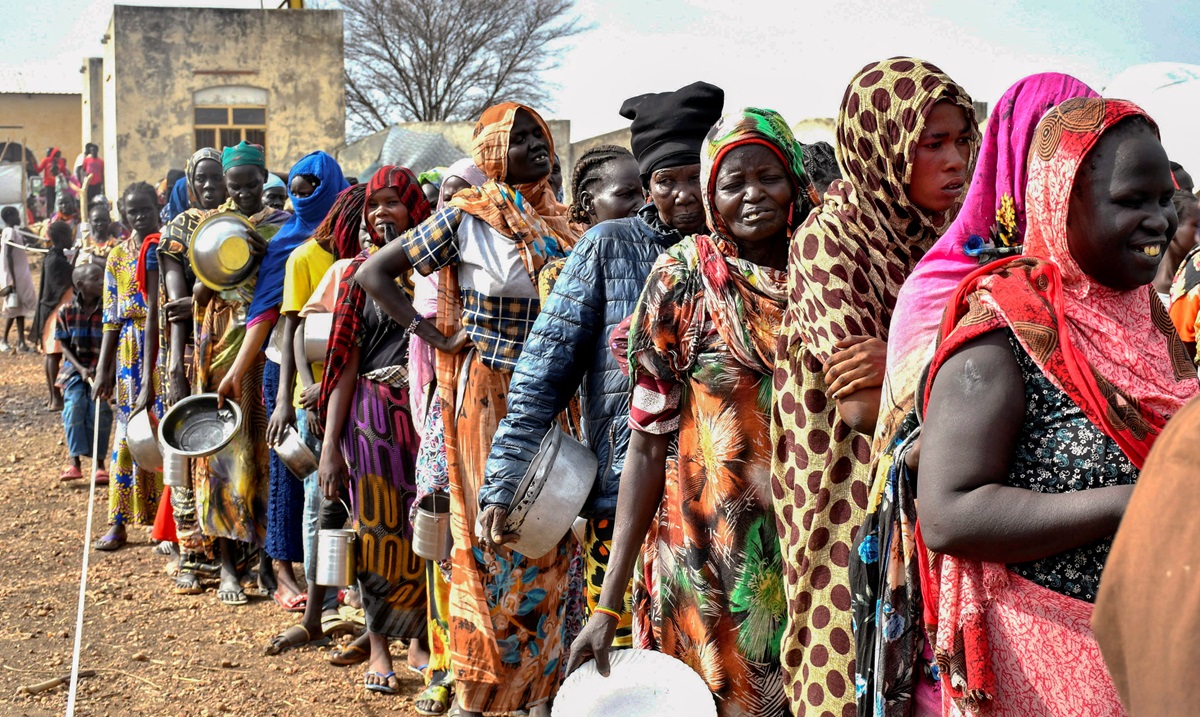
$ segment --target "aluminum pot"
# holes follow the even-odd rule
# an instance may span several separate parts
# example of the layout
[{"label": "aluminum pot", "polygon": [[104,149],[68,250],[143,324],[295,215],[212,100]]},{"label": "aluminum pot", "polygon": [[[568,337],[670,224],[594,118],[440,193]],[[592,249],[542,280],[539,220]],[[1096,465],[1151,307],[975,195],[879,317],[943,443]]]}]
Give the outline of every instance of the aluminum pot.
[{"label": "aluminum pot", "polygon": [[164,486],[184,488],[188,487],[190,483],[189,466],[188,458],[172,450],[168,446],[162,445],[161,449],[163,456],[163,482]]},{"label": "aluminum pot", "polygon": [[440,562],[449,559],[453,545],[451,530],[450,500],[448,494],[432,493],[422,498],[418,504],[413,523],[413,538],[412,549],[419,557],[436,562]]},{"label": "aluminum pot", "polygon": [[333,313],[314,313],[304,317],[304,346],[306,359],[311,363],[322,363],[326,361],[329,342],[332,330],[333,318]]},{"label": "aluminum pot", "polygon": [[317,561],[315,571],[315,579],[318,585],[330,587],[348,587],[355,584],[357,579],[356,551],[357,545],[357,532],[350,529],[319,529],[317,540]]},{"label": "aluminum pot", "polygon": [[294,476],[301,480],[317,471],[319,464],[317,457],[309,447],[303,442],[298,431],[290,426],[285,429],[283,440],[273,446],[276,454]]},{"label": "aluminum pot", "polygon": [[525,476],[516,491],[508,513],[504,531],[520,536],[509,547],[528,557],[536,559],[548,554],[565,536],[578,516],[596,480],[598,461],[594,453],[581,443],[565,433],[556,425],[552,425],[543,440]]},{"label": "aluminum pot", "polygon": [[128,422],[126,430],[127,445],[135,463],[142,470],[153,472],[163,471],[164,460],[158,444],[158,423],[148,409],[142,409],[131,416]]}]

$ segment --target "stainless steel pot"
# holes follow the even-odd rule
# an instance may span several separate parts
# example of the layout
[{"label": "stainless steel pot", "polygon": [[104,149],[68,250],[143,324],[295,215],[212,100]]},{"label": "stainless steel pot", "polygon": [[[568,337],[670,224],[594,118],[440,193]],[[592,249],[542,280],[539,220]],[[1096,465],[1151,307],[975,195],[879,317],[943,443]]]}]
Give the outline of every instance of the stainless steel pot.
[{"label": "stainless steel pot", "polygon": [[216,291],[230,290],[239,287],[254,276],[259,260],[251,251],[249,233],[252,226],[246,218],[235,212],[226,211],[216,213],[204,219],[193,232],[189,246],[190,261],[197,277],[203,284]]},{"label": "stainless steel pot", "polygon": [[357,577],[356,553],[357,543],[356,531],[349,529],[319,529],[317,541],[317,561],[315,575],[317,584],[329,587],[347,587],[355,584]]},{"label": "stainless steel pot", "polygon": [[273,447],[278,456],[292,474],[301,480],[317,471],[319,465],[317,457],[313,452],[303,441],[298,431],[290,426],[285,429],[283,440]]},{"label": "stainless steel pot", "polygon": [[163,470],[163,456],[159,448],[158,439],[157,423],[148,409],[142,409],[131,416],[127,424],[126,431],[127,445],[135,463],[140,469],[152,472],[158,472]]},{"label": "stainless steel pot", "polygon": [[327,357],[327,352],[332,329],[333,313],[315,313],[304,317],[304,346],[306,359],[311,363],[324,363]]},{"label": "stainless steel pot", "polygon": [[413,538],[412,549],[418,556],[431,561],[440,562],[450,558],[453,542],[451,527],[450,500],[448,494],[432,493],[423,498],[418,505],[413,524]]},{"label": "stainless steel pot", "polygon": [[180,455],[191,458],[212,456],[228,446],[242,427],[242,411],[235,401],[226,398],[222,407],[218,409],[216,393],[194,395],[184,398],[169,409],[160,422],[160,436],[162,443]]},{"label": "stainless steel pot", "polygon": [[190,485],[189,464],[189,459],[164,445],[160,447],[163,455],[163,486],[186,488]]},{"label": "stainless steel pot", "polygon": [[505,527],[506,532],[520,535],[510,548],[535,560],[549,553],[565,536],[582,509],[596,479],[598,461],[594,453],[581,443],[565,433],[556,425],[552,425],[543,440],[525,476],[515,492],[509,511]]}]

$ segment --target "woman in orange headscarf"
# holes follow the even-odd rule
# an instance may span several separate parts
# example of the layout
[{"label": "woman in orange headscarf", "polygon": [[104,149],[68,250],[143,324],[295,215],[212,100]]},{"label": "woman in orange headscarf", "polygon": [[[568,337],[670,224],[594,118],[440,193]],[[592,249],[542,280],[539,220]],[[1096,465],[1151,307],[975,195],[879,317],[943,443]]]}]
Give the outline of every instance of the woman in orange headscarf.
[{"label": "woman in orange headscarf", "polygon": [[[475,538],[478,497],[493,436],[506,410],[507,387],[524,341],[540,309],[537,276],[544,264],[565,255],[578,238],[548,182],[555,152],[548,125],[530,108],[509,102],[487,109],[474,130],[473,159],[490,181],[458,193],[445,208],[380,251],[360,268],[357,280],[390,316],[437,349],[438,383],[443,410],[452,511],[451,651],[459,703],[464,715],[543,708],[559,686],[563,653],[563,625],[560,612],[567,585],[569,535],[546,556],[535,560],[502,547],[502,525]],[[412,269],[426,276],[440,270],[437,325],[424,321],[397,280]]]}]

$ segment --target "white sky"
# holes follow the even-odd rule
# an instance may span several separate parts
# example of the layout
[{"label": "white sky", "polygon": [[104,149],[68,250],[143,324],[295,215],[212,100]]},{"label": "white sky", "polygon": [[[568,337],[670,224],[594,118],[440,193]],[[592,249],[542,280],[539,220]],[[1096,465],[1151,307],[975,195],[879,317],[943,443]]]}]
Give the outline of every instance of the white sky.
[{"label": "white sky", "polygon": [[[748,104],[776,108],[792,123],[807,117],[834,116],[848,79],[869,61],[900,54],[916,55],[937,64],[979,100],[992,102],[1016,79],[1035,72],[1053,70],[1071,73],[1098,88],[1127,66],[1156,60],[1200,64],[1200,2],[1195,0],[1149,3],[1107,0],[843,0],[834,3],[803,0],[578,0],[577,11],[596,27],[564,52],[561,67],[545,76],[558,87],[549,116],[571,119],[574,140],[625,126],[617,111],[624,98],[645,92],[672,90],[701,78],[725,88],[727,109]],[[0,90],[79,91],[81,58],[101,53],[100,39],[111,13],[113,0],[0,0],[5,31],[0,43]],[[260,0],[123,0],[126,4],[260,8]],[[280,0],[261,0],[269,8]]]}]

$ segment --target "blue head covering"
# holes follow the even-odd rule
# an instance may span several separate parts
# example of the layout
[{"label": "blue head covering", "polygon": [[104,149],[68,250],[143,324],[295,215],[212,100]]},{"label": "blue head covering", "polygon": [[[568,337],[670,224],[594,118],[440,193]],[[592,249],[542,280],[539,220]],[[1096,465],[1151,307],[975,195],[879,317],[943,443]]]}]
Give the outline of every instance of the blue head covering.
[{"label": "blue head covering", "polygon": [[161,218],[164,224],[168,223],[177,216],[185,211],[190,207],[190,203],[188,191],[188,180],[186,176],[179,179],[174,185],[170,193],[168,200],[161,213]]},{"label": "blue head covering", "polygon": [[287,259],[296,248],[311,236],[332,207],[338,195],[349,186],[337,161],[323,151],[316,151],[304,157],[293,166],[289,175],[289,188],[292,179],[301,174],[315,176],[319,181],[312,195],[302,198],[288,192],[294,208],[294,214],[271,240],[259,270],[253,298],[247,313],[248,325],[280,306],[283,296],[283,286]]},{"label": "blue head covering", "polygon": [[287,188],[283,181],[275,174],[268,172],[267,179],[263,187],[264,191],[274,188],[282,188],[286,190]]}]

